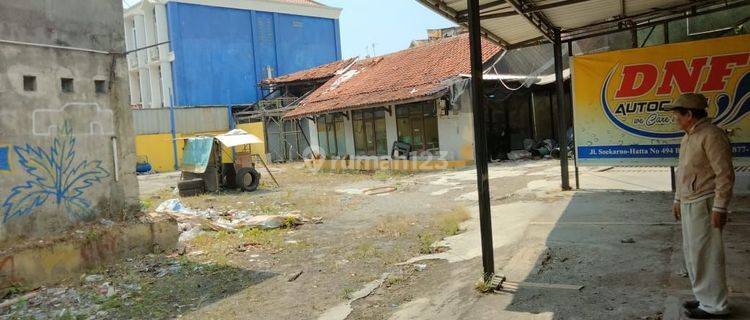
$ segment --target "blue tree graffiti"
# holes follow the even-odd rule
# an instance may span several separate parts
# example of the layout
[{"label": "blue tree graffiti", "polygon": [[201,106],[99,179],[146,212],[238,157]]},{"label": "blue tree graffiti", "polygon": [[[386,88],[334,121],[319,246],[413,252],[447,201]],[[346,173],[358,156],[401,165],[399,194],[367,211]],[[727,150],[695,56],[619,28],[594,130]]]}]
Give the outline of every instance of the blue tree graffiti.
[{"label": "blue tree graffiti", "polygon": [[18,162],[30,177],[27,181],[12,188],[9,195],[2,204],[3,212],[3,224],[12,218],[31,214],[34,209],[46,203],[51,198],[58,206],[62,206],[71,217],[78,219],[87,218],[92,215],[91,202],[84,197],[84,191],[94,184],[109,176],[109,172],[102,167],[101,161],[97,160],[92,161],[84,160],[76,163],[76,140],[72,133],[72,129],[67,120],[53,141],[52,146],[48,149],[27,144],[23,146],[14,146],[14,150],[18,157]]}]

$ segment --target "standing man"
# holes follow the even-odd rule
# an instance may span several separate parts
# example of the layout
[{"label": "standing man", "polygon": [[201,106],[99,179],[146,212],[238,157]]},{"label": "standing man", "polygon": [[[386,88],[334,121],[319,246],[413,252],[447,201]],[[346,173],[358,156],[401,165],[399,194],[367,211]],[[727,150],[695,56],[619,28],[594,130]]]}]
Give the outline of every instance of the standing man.
[{"label": "standing man", "polygon": [[686,316],[695,319],[725,318],[729,316],[729,311],[727,299],[728,291],[726,282],[724,244],[722,238],[722,232],[727,220],[727,210],[732,195],[735,176],[733,168],[731,146],[724,131],[711,123],[707,116],[707,99],[702,94],[688,93],[682,95],[673,103],[666,106],[664,110],[673,111],[679,128],[686,132],[681,141],[677,174],[677,188],[673,208],[675,219],[681,220],[683,237],[683,248],[686,266],[696,300],[684,302]]}]

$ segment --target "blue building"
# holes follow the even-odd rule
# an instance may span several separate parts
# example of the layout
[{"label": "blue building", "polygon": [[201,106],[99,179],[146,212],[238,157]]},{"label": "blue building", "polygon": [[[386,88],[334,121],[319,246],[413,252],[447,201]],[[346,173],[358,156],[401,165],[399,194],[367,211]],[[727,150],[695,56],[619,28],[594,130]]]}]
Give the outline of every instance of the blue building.
[{"label": "blue building", "polygon": [[128,51],[138,50],[127,55],[132,105],[139,108],[157,108],[171,105],[178,106],[244,105],[251,104],[262,98],[257,83],[264,79],[298,71],[341,59],[339,24],[340,9],[327,6],[311,0],[143,0],[125,11],[126,44]]}]

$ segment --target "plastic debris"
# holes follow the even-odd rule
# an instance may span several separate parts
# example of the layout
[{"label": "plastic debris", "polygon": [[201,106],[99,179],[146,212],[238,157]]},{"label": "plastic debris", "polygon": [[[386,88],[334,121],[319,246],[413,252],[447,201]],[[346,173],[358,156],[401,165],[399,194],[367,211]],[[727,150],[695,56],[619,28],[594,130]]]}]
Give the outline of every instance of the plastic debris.
[{"label": "plastic debris", "polygon": [[84,281],[87,283],[93,283],[102,281],[105,278],[101,275],[97,274],[93,274],[85,276]]},{"label": "plastic debris", "polygon": [[508,153],[507,156],[509,160],[513,160],[528,159],[532,157],[532,153],[526,150],[515,150]]}]

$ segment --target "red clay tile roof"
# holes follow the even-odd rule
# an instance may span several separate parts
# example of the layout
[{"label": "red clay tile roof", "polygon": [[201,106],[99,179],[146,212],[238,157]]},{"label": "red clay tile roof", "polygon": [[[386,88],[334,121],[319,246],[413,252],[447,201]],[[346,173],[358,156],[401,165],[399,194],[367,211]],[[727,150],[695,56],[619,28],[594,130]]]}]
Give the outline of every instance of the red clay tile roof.
[{"label": "red clay tile roof", "polygon": [[319,80],[327,80],[336,75],[338,71],[343,69],[350,65],[356,58],[351,58],[349,59],[341,60],[322,65],[312,68],[273,78],[263,80],[261,84],[279,84],[297,82],[309,82]]},{"label": "red clay tile roof", "polygon": [[[303,116],[364,107],[430,97],[441,94],[448,89],[444,81],[462,74],[470,74],[469,43],[468,33],[440,40],[424,46],[409,49],[386,55],[358,61],[345,72],[332,78],[302,101],[297,108],[286,113],[285,117],[297,118]],[[500,47],[490,41],[483,39],[483,61],[487,61],[499,52]]]}]

